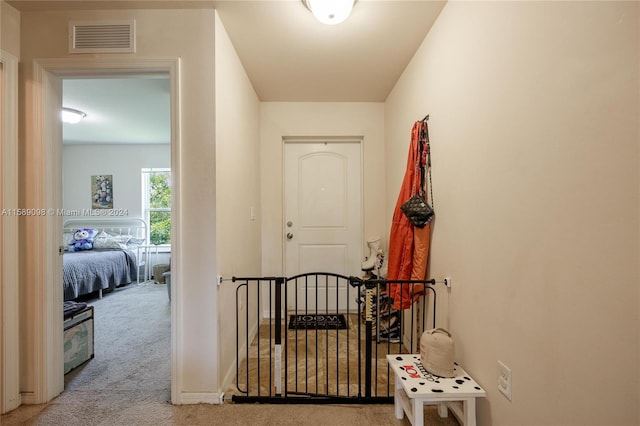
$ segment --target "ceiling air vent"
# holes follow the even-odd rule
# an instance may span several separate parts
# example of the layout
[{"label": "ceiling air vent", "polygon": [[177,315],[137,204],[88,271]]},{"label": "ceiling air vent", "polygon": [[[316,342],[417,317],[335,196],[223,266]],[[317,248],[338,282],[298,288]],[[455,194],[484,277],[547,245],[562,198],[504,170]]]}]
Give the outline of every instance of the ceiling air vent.
[{"label": "ceiling air vent", "polygon": [[69,22],[69,53],[131,53],[135,52],[135,20],[126,20],[124,21],[109,21],[73,22]]}]

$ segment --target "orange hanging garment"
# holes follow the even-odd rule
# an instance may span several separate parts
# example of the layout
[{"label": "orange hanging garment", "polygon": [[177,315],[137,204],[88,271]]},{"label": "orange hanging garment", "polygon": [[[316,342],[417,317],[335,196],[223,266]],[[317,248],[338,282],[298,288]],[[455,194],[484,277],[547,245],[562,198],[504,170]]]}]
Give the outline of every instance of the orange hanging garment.
[{"label": "orange hanging garment", "polygon": [[[406,170],[393,215],[389,243],[387,280],[392,281],[416,279],[421,280],[425,279],[426,271],[426,262],[428,258],[430,231],[430,222],[423,229],[415,228],[402,211],[400,207],[412,196],[415,188],[422,184],[420,173],[417,173],[425,157],[420,149],[420,137],[426,135],[426,121],[417,121],[413,126]],[[408,284],[390,283],[387,290],[389,295],[393,300],[393,309],[406,309],[411,307],[412,302],[424,293],[424,284]],[[416,235],[418,239],[414,242]]]}]

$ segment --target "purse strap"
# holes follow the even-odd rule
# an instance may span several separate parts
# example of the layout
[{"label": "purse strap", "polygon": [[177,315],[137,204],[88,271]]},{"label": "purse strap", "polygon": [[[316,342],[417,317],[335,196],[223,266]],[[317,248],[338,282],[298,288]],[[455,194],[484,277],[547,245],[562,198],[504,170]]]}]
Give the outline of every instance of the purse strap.
[{"label": "purse strap", "polygon": [[[418,195],[422,195],[423,191],[422,156],[423,147],[422,140],[422,127],[419,127],[417,134],[418,144],[418,148],[414,160],[414,176],[412,188],[411,193],[411,197]],[[414,136],[412,134],[412,139]]]},{"label": "purse strap", "polygon": [[425,140],[426,150],[426,169],[428,174],[429,182],[430,198],[432,210],[433,208],[435,212],[435,205],[433,195],[433,190],[431,172],[431,152],[429,136],[428,131],[428,125],[426,121],[424,121]]},{"label": "purse strap", "polygon": [[[425,171],[429,179],[430,201],[431,206],[435,211],[432,182],[431,169],[431,153],[427,120],[428,120],[428,116],[422,121],[419,133],[419,158],[416,164],[416,172],[419,177],[420,182],[419,185],[420,190],[419,191],[420,195],[424,195]],[[414,187],[413,194],[416,192]]]},{"label": "purse strap", "polygon": [[412,189],[411,196],[419,195],[424,198],[424,193],[425,173],[428,174],[430,195],[430,203],[433,210],[435,211],[431,172],[431,153],[427,122],[428,116],[419,123],[421,124],[418,133],[418,148],[417,157],[415,163],[415,176]]}]

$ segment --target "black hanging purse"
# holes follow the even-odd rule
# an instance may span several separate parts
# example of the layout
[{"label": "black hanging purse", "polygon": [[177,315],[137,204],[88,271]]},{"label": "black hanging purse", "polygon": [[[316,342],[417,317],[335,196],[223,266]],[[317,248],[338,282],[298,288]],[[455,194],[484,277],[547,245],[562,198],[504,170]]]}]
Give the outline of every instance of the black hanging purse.
[{"label": "black hanging purse", "polygon": [[[420,135],[420,145],[419,153],[420,157],[416,163],[416,179],[420,181],[419,186],[420,190],[416,193],[416,181],[414,181],[413,194],[400,208],[414,227],[423,228],[435,217],[435,211],[428,203],[423,195],[424,185],[425,166],[429,174],[429,185],[431,192],[431,198],[433,199],[431,180],[431,172],[430,149],[428,135],[428,131],[426,121],[424,121],[424,125]],[[423,158],[423,152],[426,154]]]},{"label": "black hanging purse", "polygon": [[423,228],[432,220],[435,215],[434,211],[421,194],[417,194],[413,196],[401,206],[401,209],[410,222],[415,226],[419,228]]}]

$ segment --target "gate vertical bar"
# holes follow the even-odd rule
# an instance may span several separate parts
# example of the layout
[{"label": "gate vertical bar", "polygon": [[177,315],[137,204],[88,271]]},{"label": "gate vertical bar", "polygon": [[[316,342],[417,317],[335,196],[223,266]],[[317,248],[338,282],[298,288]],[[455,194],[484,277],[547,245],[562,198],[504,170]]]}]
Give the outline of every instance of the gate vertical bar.
[{"label": "gate vertical bar", "polygon": [[285,278],[279,277],[275,281],[275,325],[275,378],[276,396],[282,396],[282,350],[281,346],[282,332],[282,286]]},{"label": "gate vertical bar", "polygon": [[365,291],[365,316],[366,314],[365,331],[366,335],[365,340],[365,397],[369,398],[371,397],[372,375],[372,349],[373,331],[372,326],[373,318],[372,316],[373,290],[367,287]]},{"label": "gate vertical bar", "polygon": [[358,388],[357,395],[358,399],[362,397],[362,361],[361,357],[362,349],[362,331],[360,315],[362,311],[362,305],[360,304],[362,292],[361,291],[361,287],[358,283],[358,279],[352,276],[349,279],[349,286],[357,286],[357,299],[359,303],[357,313],[357,325],[358,323],[357,332],[357,378],[358,376],[357,384]]},{"label": "gate vertical bar", "polygon": [[[258,338],[257,342],[257,378],[257,395],[261,396],[261,360],[260,339]],[[256,308],[256,314],[259,319],[260,313],[260,305],[261,307],[260,298],[260,280],[256,280],[256,301],[257,299]],[[246,309],[247,315],[247,325],[249,320],[249,309],[248,305]],[[260,335],[259,325],[258,327],[258,337]],[[247,344],[247,358],[249,353]],[[247,377],[249,377],[249,373],[247,369]],[[270,395],[271,390],[269,390]]]},{"label": "gate vertical bar", "polygon": [[[245,299],[249,299],[246,295],[248,292],[248,287],[247,283],[239,285],[236,289],[236,361],[236,388],[241,392],[248,394],[249,390],[248,371],[248,349],[249,345],[248,338],[248,325],[245,326],[245,346],[246,350],[245,357],[245,361],[247,372],[245,378],[245,390],[241,389],[239,384],[240,362],[238,362],[240,354],[240,343],[239,334],[240,328],[239,301],[239,293],[241,288],[245,288]],[[247,306],[247,300],[245,300],[245,306]]]}]

